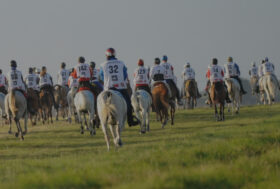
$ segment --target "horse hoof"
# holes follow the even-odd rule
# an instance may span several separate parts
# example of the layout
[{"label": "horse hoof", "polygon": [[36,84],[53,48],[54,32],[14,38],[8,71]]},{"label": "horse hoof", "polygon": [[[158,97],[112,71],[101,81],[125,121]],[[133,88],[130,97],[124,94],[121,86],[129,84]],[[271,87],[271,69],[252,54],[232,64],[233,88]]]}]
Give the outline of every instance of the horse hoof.
[{"label": "horse hoof", "polygon": [[21,141],[25,140],[24,139],[23,135],[22,137],[21,135]]},{"label": "horse hoof", "polygon": [[17,131],[15,134],[15,137],[18,137],[19,133]]},{"label": "horse hoof", "polygon": [[82,134],[84,134],[84,131],[82,130],[79,132]]},{"label": "horse hoof", "polygon": [[90,131],[90,135],[92,136],[96,135],[96,132],[94,131]]},{"label": "horse hoof", "polygon": [[141,131],[140,134],[145,134],[147,132],[145,131]]},{"label": "horse hoof", "polygon": [[8,134],[12,134],[12,131],[10,130],[9,129]]},{"label": "horse hoof", "polygon": [[27,132],[25,131],[21,133],[23,134],[21,135],[26,135]]},{"label": "horse hoof", "polygon": [[119,140],[118,143],[119,146],[121,147],[123,144],[121,140]]}]

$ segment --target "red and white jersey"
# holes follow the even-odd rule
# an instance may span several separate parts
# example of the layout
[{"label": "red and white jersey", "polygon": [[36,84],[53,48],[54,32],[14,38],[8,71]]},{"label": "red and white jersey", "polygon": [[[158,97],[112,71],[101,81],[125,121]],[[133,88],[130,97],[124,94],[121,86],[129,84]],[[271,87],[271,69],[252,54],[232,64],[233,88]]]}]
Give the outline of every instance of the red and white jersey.
[{"label": "red and white jersey", "polygon": [[164,79],[173,79],[174,78],[173,73],[173,66],[167,62],[163,62],[165,63],[161,63],[161,65],[164,69],[165,71],[164,75]]},{"label": "red and white jersey", "polygon": [[79,81],[84,80],[85,80],[89,81],[91,77],[91,75],[90,66],[88,64],[84,63],[80,63],[75,67],[76,75]]},{"label": "red and white jersey", "polygon": [[104,77],[104,90],[108,90],[110,88],[123,89],[127,89],[127,84],[125,80],[126,69],[125,65],[122,61],[115,59],[113,60],[109,60],[101,65],[100,67],[103,71]]},{"label": "red and white jersey", "polygon": [[7,81],[6,77],[2,74],[0,74],[0,87],[1,87],[5,86],[6,88],[6,81]]},{"label": "red and white jersey", "polygon": [[57,84],[61,86],[66,86],[68,82],[69,75],[70,75],[69,71],[65,69],[61,69],[58,73],[57,78]]},{"label": "red and white jersey", "polygon": [[165,68],[161,65],[155,65],[151,68],[150,73],[150,77],[153,81],[154,75],[159,74],[163,74],[164,76],[165,72]]},{"label": "red and white jersey", "polygon": [[182,73],[182,77],[184,81],[192,79],[195,79],[195,72],[191,67],[187,67],[187,69],[186,67]]},{"label": "red and white jersey", "polygon": [[79,83],[78,85],[78,79],[74,78],[71,74],[71,76],[69,76],[68,80],[68,84],[69,88],[78,87]]},{"label": "red and white jersey", "polygon": [[223,81],[224,73],[222,67],[218,65],[212,65],[210,68],[210,80],[212,83],[215,82]]},{"label": "red and white jersey", "polygon": [[39,79],[37,74],[29,74],[25,76],[25,82],[27,86],[27,88],[32,88],[34,90],[39,90],[39,88],[38,83],[37,85],[38,79]]},{"label": "red and white jersey", "polygon": [[253,66],[250,70],[250,76],[253,77],[257,77],[258,75],[258,67],[257,66]]},{"label": "red and white jersey", "polygon": [[26,90],[23,80],[22,73],[20,71],[16,70],[9,71],[7,75],[8,79],[9,90],[16,89],[20,89],[25,91]]},{"label": "red and white jersey", "polygon": [[134,72],[134,79],[133,81],[135,86],[145,85],[149,85],[149,73],[148,69],[143,66],[138,66]]},{"label": "red and white jersey", "polygon": [[268,62],[267,62],[263,64],[262,63],[262,67],[263,71],[262,69],[264,75],[270,74],[274,74],[274,65],[272,63]]},{"label": "red and white jersey", "polygon": [[41,87],[45,85],[51,85],[52,86],[53,85],[51,77],[48,73],[43,74],[45,75],[40,75],[39,80],[39,86]]}]

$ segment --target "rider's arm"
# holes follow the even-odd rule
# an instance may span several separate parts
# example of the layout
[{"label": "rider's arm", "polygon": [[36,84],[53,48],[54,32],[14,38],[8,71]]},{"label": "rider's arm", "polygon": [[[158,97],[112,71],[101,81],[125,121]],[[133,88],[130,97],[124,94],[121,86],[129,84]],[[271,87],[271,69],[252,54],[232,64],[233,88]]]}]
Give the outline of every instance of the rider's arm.
[{"label": "rider's arm", "polygon": [[127,69],[124,65],[123,70],[124,81],[125,80],[126,80],[128,76],[127,71]]},{"label": "rider's arm", "polygon": [[236,64],[234,64],[235,67],[237,71],[238,76],[240,76],[240,70],[238,65]]},{"label": "rider's arm", "polygon": [[104,82],[104,74],[103,69],[104,68],[100,67],[99,75],[100,81]]}]

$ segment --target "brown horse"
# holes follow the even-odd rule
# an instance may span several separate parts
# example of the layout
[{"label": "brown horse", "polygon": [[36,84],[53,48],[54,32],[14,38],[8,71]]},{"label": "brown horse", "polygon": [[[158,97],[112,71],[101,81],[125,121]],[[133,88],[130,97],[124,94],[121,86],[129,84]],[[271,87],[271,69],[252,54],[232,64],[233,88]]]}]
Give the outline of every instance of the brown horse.
[{"label": "brown horse", "polygon": [[[153,88],[152,91],[153,105],[155,109],[157,115],[159,115],[161,123],[162,123],[162,129],[167,124],[168,118],[169,101],[168,89],[164,83],[162,82],[158,82],[156,83],[155,83]],[[174,116],[175,108],[171,112],[171,119],[173,125],[174,120]],[[174,105],[173,107],[175,107]],[[173,106],[173,103],[172,104]],[[175,106],[175,103],[174,104]]]},{"label": "brown horse", "polygon": [[39,97],[40,99],[40,103],[41,107],[40,112],[42,119],[43,124],[46,122],[44,121],[48,121],[48,125],[49,123],[49,119],[51,119],[51,123],[53,123],[52,116],[52,108],[54,103],[51,96],[50,91],[49,91],[46,89],[42,89],[40,92]]},{"label": "brown horse", "polygon": [[[215,82],[213,83],[212,83],[210,92],[211,100],[215,108],[215,116],[218,122],[219,121],[224,121],[224,110],[226,94],[225,88],[223,82]],[[217,108],[217,104],[221,105],[219,106],[220,110],[219,115],[218,114]]]},{"label": "brown horse", "polygon": [[187,80],[185,83],[185,92],[186,96],[185,97],[187,101],[188,107],[189,109],[193,109],[197,104],[197,95],[198,97],[197,90],[195,80]]},{"label": "brown horse", "polygon": [[68,89],[65,87],[61,87],[63,86],[56,85],[54,88],[54,97],[57,105],[59,106],[56,110],[57,114],[56,115],[56,119],[58,122],[59,111],[61,114],[64,120],[67,116],[68,108],[68,104],[67,99]]},{"label": "brown horse", "polygon": [[32,110],[36,112],[35,114],[29,114],[30,122],[31,120],[32,125],[36,125],[37,120],[38,112],[40,108],[39,96],[38,95],[35,90],[31,89],[33,88],[28,88],[27,91],[29,103],[29,105],[32,109]]}]

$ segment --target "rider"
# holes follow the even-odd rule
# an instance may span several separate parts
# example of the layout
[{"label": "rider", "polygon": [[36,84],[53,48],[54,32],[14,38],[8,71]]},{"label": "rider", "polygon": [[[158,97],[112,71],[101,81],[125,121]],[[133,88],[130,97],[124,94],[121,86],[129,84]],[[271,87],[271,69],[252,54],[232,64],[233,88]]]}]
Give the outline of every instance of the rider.
[{"label": "rider", "polygon": [[149,73],[148,69],[144,67],[144,61],[141,59],[139,59],[138,62],[138,66],[134,72],[134,80],[133,80],[135,87],[135,91],[138,90],[144,90],[148,92],[151,96],[151,91],[149,85]]},{"label": "rider", "polygon": [[165,69],[161,66],[160,61],[160,59],[159,58],[155,58],[154,65],[154,67],[153,65],[150,71],[150,77],[152,81],[152,85],[153,87],[153,83],[158,81],[165,82],[164,76],[165,72]]},{"label": "rider", "polygon": [[95,62],[90,62],[90,68],[92,73],[92,77],[91,78],[90,83],[96,86],[97,86],[99,91],[103,91],[103,86],[99,81],[99,69],[94,68],[96,67],[96,66]]},{"label": "rider", "polygon": [[277,77],[274,72],[275,68],[273,63],[269,62],[269,60],[266,56],[264,64],[262,66],[262,71],[264,75],[270,75],[275,78],[275,80],[280,91],[280,87],[279,82],[277,78]]},{"label": "rider", "polygon": [[50,94],[54,104],[55,109],[59,108],[58,107],[58,105],[56,104],[53,92],[53,82],[52,77],[47,73],[47,69],[44,65],[42,68],[42,70],[39,77],[39,83],[40,91],[45,90],[47,90]]},{"label": "rider", "polygon": [[61,64],[61,68],[59,72],[58,71],[57,80],[57,84],[62,87],[66,87],[68,90],[68,86],[67,84],[70,73],[69,72],[66,68],[65,70],[66,65],[63,61]]},{"label": "rider", "polygon": [[173,66],[169,63],[167,62],[168,58],[165,54],[162,59],[162,61],[161,65],[164,67],[165,71],[164,77],[167,83],[169,84],[170,88],[172,88],[173,87],[176,91],[176,95],[177,93],[176,97],[179,105],[181,105],[182,104],[180,96],[180,93],[174,81],[174,79]]},{"label": "rider", "polygon": [[[218,65],[218,60],[215,58],[213,58],[212,63],[213,64],[208,67],[208,70],[206,74],[208,79],[209,79],[210,83],[211,84],[217,82],[222,82],[224,84],[226,92],[226,99],[225,99],[227,103],[231,103],[231,100],[229,98],[227,89],[223,79],[224,77],[224,72],[221,66]],[[210,103],[212,101],[209,99]],[[210,98],[210,96],[208,97]]]},{"label": "rider", "polygon": [[182,90],[183,88],[182,92],[183,90],[184,92],[185,84],[188,80],[193,80],[196,86],[198,98],[202,97],[201,96],[198,89],[197,82],[195,80],[195,72],[193,68],[191,68],[190,64],[188,61],[184,67],[184,71],[182,73],[182,77],[184,82],[183,83],[183,87]]},{"label": "rider", "polygon": [[106,55],[107,61],[103,63],[100,67],[100,78],[104,83],[104,89],[107,90],[111,89],[112,90],[118,91],[121,93],[125,100],[127,105],[127,119],[129,126],[133,126],[138,124],[140,122],[134,120],[135,117],[133,115],[132,111],[133,111],[130,98],[128,93],[126,80],[127,80],[128,75],[127,73],[127,69],[124,63],[116,58],[116,54],[114,49],[113,48],[109,48],[108,50],[107,48]]},{"label": "rider", "polygon": [[78,85],[78,79],[74,78],[74,70],[76,69],[72,68],[72,71],[68,79],[68,85],[69,89],[72,89],[73,87],[78,88],[79,83]]},{"label": "rider", "polygon": [[8,84],[7,79],[3,73],[2,75],[2,71],[0,68],[0,92],[1,92],[6,95],[7,93],[7,82]]},{"label": "rider", "polygon": [[232,78],[236,79],[239,83],[241,89],[241,93],[244,94],[248,93],[244,90],[241,79],[239,78],[240,74],[240,70],[238,65],[237,64],[233,62],[233,58],[232,57],[228,57],[228,63],[224,65],[224,70],[226,79],[227,78]]},{"label": "rider", "polygon": [[25,97],[27,101],[27,109],[29,113],[33,114],[35,113],[29,105],[29,99],[26,92],[26,88],[21,71],[17,70],[17,64],[15,60],[11,60],[10,64],[11,68],[11,71],[7,74],[9,89],[9,91],[16,90],[20,91]]},{"label": "rider", "polygon": [[29,68],[29,74],[25,76],[25,83],[28,89],[29,88],[30,88],[34,90],[39,97],[39,78],[37,74],[33,73],[34,68],[33,70],[33,68]]},{"label": "rider", "polygon": [[252,62],[251,66],[252,66],[250,70],[249,69],[249,74],[251,78],[258,78],[258,67],[257,67],[255,62]]}]

